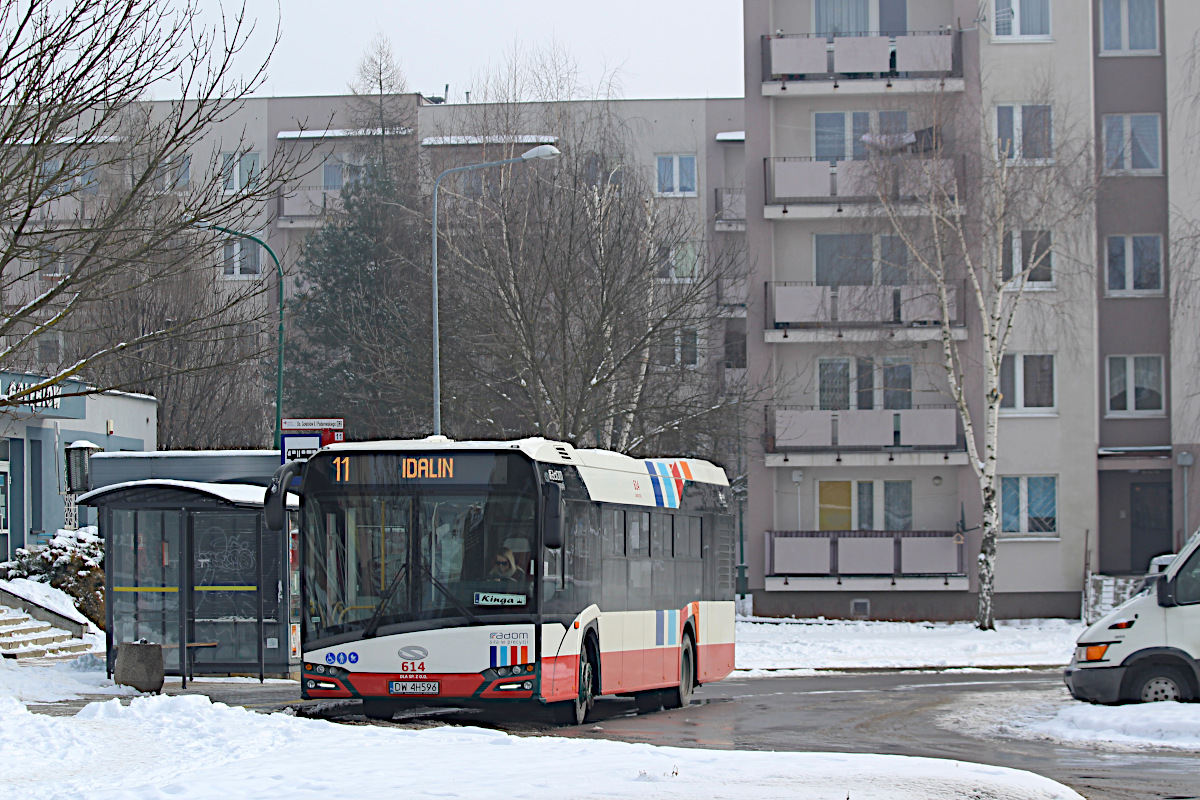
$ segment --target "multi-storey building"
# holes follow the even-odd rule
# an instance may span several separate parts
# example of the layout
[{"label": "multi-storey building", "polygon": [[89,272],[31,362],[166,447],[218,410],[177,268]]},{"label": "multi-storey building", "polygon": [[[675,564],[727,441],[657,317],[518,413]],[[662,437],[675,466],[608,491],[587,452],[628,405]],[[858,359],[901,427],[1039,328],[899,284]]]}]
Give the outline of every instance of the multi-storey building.
[{"label": "multi-storey building", "polygon": [[[1005,157],[1013,169],[1037,169],[1070,152],[1099,161],[1095,196],[1057,230],[1015,230],[1004,240],[1013,264],[1027,262],[1038,243],[1053,242],[1051,259],[1029,274],[1003,369],[998,468],[1001,516],[995,605],[1000,616],[1077,616],[1086,572],[1144,573],[1151,557],[1176,548],[1195,522],[1188,473],[1196,446],[1195,369],[1185,337],[1193,333],[1185,268],[1169,269],[1171,250],[1183,264],[1198,200],[1184,175],[1191,114],[1188,68],[1199,8],[1172,0],[745,0],[747,243],[757,301],[749,302],[749,367],[776,380],[776,400],[764,411],[763,449],[750,461],[747,565],[757,613],[967,619],[974,614],[981,500],[941,361],[941,332],[926,304],[919,274],[893,269],[902,245],[854,186],[870,168],[873,142],[937,140],[966,214],[979,213],[980,172],[962,166]],[[967,383],[981,396],[980,317],[963,284],[954,293],[952,335],[967,354]],[[980,419],[982,396],[971,411]]]}]

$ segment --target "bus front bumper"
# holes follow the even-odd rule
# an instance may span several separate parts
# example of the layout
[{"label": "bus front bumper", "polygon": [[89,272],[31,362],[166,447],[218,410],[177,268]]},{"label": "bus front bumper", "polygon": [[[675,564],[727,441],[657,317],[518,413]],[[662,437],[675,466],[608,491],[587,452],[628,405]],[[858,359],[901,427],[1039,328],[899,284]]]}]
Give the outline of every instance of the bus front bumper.
[{"label": "bus front bumper", "polygon": [[341,668],[305,663],[302,680],[302,698],[307,699],[355,699],[368,698],[432,704],[440,702],[478,699],[487,700],[527,700],[536,696],[539,688],[537,669],[533,664],[506,670],[502,676],[497,669],[488,669],[481,673],[425,674],[401,674],[353,672]]}]

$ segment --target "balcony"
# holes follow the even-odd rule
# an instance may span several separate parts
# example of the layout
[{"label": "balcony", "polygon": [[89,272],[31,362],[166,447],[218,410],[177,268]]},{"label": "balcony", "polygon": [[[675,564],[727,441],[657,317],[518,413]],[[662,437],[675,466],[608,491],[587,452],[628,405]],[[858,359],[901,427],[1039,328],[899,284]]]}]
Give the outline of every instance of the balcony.
[{"label": "balcony", "polygon": [[852,160],[835,160],[812,157],[776,157],[764,159],[765,183],[764,217],[768,219],[793,220],[830,218],[841,214],[845,206],[867,207],[880,205],[884,198],[896,205],[898,214],[928,214],[925,204],[932,202],[940,205],[958,203],[961,164],[957,159],[944,157],[924,157],[918,153]]},{"label": "balcony", "polygon": [[[883,338],[899,341],[925,342],[940,340],[942,315],[938,287],[935,283],[909,283],[901,285],[819,285],[812,282],[768,282],[764,284],[766,319],[771,327],[766,333],[766,341],[776,343],[807,343],[836,341],[876,341]],[[953,281],[946,286],[953,337],[957,340],[965,339],[965,281]]]},{"label": "balcony", "polygon": [[744,231],[746,222],[746,200],[744,188],[716,188],[715,193],[715,229],[720,232],[731,232]]},{"label": "balcony", "polygon": [[948,451],[965,450],[965,441],[959,430],[957,409],[947,405],[919,405],[906,409],[853,409],[829,410],[806,406],[776,406],[767,408],[767,453],[810,453],[828,451],[845,452],[924,451],[938,453]]},{"label": "balcony", "polygon": [[876,32],[838,33],[833,35],[801,34],[762,36],[762,94],[769,96],[832,94],[916,93],[933,89],[960,92],[964,89],[960,35],[944,31],[911,31],[896,35]]},{"label": "balcony", "polygon": [[766,531],[766,574],[768,591],[895,590],[968,590],[966,546],[964,536],[957,531]]},{"label": "balcony", "polygon": [[316,186],[294,186],[283,188],[277,198],[278,206],[277,214],[279,227],[316,227],[327,212],[341,209],[341,190]]}]

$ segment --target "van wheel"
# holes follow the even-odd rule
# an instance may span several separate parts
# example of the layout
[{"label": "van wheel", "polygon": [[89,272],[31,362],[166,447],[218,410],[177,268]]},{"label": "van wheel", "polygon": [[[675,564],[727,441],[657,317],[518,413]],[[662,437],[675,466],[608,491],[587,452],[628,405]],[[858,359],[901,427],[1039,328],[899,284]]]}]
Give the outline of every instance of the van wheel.
[{"label": "van wheel", "polygon": [[1140,702],[1159,702],[1163,701],[1186,702],[1194,699],[1191,687],[1183,673],[1174,666],[1163,664],[1155,664],[1140,670],[1132,684],[1131,699]]},{"label": "van wheel", "polygon": [[695,682],[695,649],[690,633],[686,633],[683,638],[680,661],[680,681],[678,686],[664,691],[664,708],[673,709],[687,706],[690,702]]},{"label": "van wheel", "polygon": [[554,704],[553,709],[556,723],[564,726],[584,724],[587,716],[594,706],[595,696],[595,652],[589,640],[581,651],[579,662],[579,670],[577,679],[578,689],[575,699]]}]

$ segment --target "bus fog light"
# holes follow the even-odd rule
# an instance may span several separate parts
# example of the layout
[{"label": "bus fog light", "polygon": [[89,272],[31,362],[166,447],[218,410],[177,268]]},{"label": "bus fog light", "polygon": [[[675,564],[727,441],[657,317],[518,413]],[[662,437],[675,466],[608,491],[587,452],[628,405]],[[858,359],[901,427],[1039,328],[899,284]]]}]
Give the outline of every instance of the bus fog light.
[{"label": "bus fog light", "polygon": [[530,690],[534,687],[531,681],[525,681],[522,685],[525,690]]},{"label": "bus fog light", "polygon": [[508,672],[507,668],[503,667],[502,667],[497,670],[498,675],[503,676],[507,676]]},{"label": "bus fog light", "polygon": [[308,681],[307,682],[307,688],[311,689],[315,688],[316,684],[315,681],[310,680]]}]

